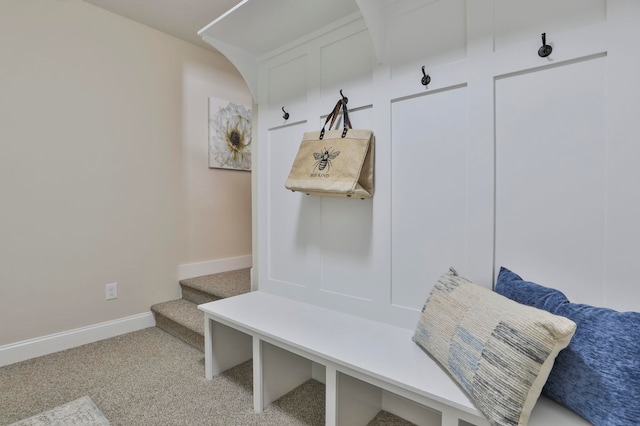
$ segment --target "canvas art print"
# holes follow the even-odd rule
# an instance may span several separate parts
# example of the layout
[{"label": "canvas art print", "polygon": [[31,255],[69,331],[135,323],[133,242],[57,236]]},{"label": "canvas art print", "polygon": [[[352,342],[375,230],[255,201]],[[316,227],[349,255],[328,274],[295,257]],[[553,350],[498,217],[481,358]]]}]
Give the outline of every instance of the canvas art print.
[{"label": "canvas art print", "polygon": [[216,98],[209,98],[209,167],[251,171],[251,144],[252,140],[251,117],[251,108]]}]

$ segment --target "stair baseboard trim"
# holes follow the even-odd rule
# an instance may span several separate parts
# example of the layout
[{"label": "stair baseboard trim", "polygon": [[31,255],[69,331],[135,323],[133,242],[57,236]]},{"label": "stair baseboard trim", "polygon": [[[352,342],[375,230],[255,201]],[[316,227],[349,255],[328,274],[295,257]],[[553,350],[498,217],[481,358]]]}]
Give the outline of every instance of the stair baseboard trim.
[{"label": "stair baseboard trim", "polygon": [[144,313],[75,329],[6,345],[0,347],[0,367],[68,349],[135,331],[155,326],[155,320],[151,312]]},{"label": "stair baseboard trim", "polygon": [[251,254],[246,256],[241,256],[188,264],[179,265],[179,280],[187,279],[212,274],[247,268],[252,267],[252,258]]}]

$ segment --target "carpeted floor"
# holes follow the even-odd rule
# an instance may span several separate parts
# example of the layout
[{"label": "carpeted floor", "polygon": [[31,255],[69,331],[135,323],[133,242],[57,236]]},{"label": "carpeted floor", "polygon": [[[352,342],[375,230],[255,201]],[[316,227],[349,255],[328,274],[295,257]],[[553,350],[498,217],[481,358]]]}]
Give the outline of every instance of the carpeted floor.
[{"label": "carpeted floor", "polygon": [[[324,384],[311,380],[267,407],[264,413],[255,413],[252,408],[252,364],[247,362],[210,381],[204,380],[204,360],[203,353],[153,326],[140,331],[0,368],[0,425],[6,425],[34,415],[86,395],[90,397],[113,425],[134,426],[155,425],[278,425],[324,425]],[[369,425],[409,425],[397,417],[382,413]]]}]

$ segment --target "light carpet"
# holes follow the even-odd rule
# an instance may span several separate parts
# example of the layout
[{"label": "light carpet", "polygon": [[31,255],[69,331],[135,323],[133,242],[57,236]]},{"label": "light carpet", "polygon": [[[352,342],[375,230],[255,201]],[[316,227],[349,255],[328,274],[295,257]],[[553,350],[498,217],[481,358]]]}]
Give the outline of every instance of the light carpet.
[{"label": "light carpet", "polygon": [[[325,385],[312,379],[266,407],[263,413],[256,413],[253,409],[252,385],[253,381],[252,360],[224,372],[210,381],[204,378],[204,353],[155,327],[149,328],[0,368],[0,425],[7,425],[84,396],[90,397],[113,426],[323,426],[325,410]],[[368,426],[406,426],[410,423],[384,412],[380,413]]]},{"label": "light carpet", "polygon": [[14,423],[8,426],[69,426],[73,425],[98,426],[110,426],[109,422],[103,414],[88,396],[84,396],[80,398],[20,421]]}]

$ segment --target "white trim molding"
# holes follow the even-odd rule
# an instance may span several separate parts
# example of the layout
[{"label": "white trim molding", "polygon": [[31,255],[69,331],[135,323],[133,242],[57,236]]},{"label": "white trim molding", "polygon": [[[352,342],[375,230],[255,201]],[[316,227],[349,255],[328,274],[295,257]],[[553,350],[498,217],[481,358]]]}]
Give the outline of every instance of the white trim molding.
[{"label": "white trim molding", "polygon": [[197,277],[205,275],[229,271],[239,269],[248,268],[252,266],[252,255],[247,255],[245,256],[241,256],[214,260],[202,262],[180,265],[178,274],[180,280]]},{"label": "white trim molding", "polygon": [[62,332],[6,345],[0,347],[0,367],[57,352],[139,330],[155,326],[155,320],[151,311],[140,314]]}]

